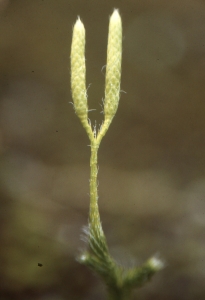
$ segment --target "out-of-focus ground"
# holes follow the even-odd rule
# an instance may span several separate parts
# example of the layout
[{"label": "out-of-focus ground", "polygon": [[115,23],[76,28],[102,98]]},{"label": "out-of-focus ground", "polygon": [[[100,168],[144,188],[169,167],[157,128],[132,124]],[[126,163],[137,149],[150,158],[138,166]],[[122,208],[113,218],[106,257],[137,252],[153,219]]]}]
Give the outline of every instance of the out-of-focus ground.
[{"label": "out-of-focus ground", "polygon": [[79,14],[85,25],[87,34],[86,47],[87,81],[90,108],[97,110],[90,113],[91,121],[100,124],[103,118],[101,105],[104,91],[104,82],[108,21],[114,7],[120,8],[123,22],[123,44],[122,91],[119,109],[111,127],[103,141],[99,153],[99,203],[103,225],[112,254],[121,263],[127,265],[140,264],[154,254],[159,253],[166,261],[167,267],[154,277],[150,284],[134,293],[133,299],[148,300],[205,300],[205,82],[205,2],[184,0],[135,1],[35,0],[0,0],[0,195],[0,300],[26,300],[105,299],[105,288],[91,272],[76,262],[75,258],[85,246],[80,239],[82,226],[87,224],[89,201],[89,141],[71,105],[69,57],[73,24]]}]

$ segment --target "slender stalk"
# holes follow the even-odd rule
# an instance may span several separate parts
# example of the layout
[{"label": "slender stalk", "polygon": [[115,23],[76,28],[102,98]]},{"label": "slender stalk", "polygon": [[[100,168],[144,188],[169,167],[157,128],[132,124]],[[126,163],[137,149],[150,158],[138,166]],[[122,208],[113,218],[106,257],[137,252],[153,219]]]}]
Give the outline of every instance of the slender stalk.
[{"label": "slender stalk", "polygon": [[97,162],[98,158],[97,158],[99,146],[95,138],[91,143],[91,148],[90,167],[90,202],[89,221],[90,225],[94,226],[95,224],[99,224],[100,222],[100,218],[98,204],[98,198],[97,181],[97,177],[98,171]]}]

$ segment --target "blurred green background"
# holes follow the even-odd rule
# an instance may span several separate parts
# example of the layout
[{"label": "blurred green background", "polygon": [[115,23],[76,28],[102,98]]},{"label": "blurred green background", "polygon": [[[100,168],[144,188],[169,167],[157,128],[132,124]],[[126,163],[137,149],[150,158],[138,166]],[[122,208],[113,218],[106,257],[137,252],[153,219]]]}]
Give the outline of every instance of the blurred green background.
[{"label": "blurred green background", "polygon": [[70,64],[69,59],[73,24],[79,14],[86,28],[86,59],[89,108],[97,110],[90,112],[90,119],[100,125],[103,119],[101,106],[104,93],[107,35],[109,18],[114,8],[120,8],[123,24],[122,94],[118,111],[99,151],[99,202],[102,221],[111,252],[119,263],[126,265],[140,264],[154,254],[159,253],[166,261],[167,267],[153,278],[150,284],[134,292],[133,299],[148,300],[205,300],[205,86],[205,2],[189,0],[173,1],[129,0],[125,1],[97,0],[0,0],[0,225],[0,300],[63,300],[68,299],[101,300],[106,299],[105,287],[90,271],[76,262],[75,258],[85,246],[80,237],[83,226],[87,224],[89,201],[89,141],[73,109],[70,88]]}]

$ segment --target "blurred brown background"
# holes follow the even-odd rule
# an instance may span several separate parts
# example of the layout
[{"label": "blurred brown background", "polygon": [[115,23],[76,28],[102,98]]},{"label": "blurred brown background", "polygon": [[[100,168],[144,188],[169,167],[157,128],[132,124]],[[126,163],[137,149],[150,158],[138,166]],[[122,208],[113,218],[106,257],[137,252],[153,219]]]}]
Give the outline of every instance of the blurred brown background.
[{"label": "blurred brown background", "polygon": [[69,60],[72,30],[76,18],[79,14],[85,25],[87,37],[86,42],[87,81],[90,109],[97,109],[89,114],[92,122],[102,123],[101,105],[104,94],[104,83],[108,21],[113,8],[119,8],[123,22],[123,45],[122,92],[118,112],[99,150],[99,203],[103,225],[112,254],[121,263],[127,265],[140,264],[154,254],[160,253],[167,263],[167,267],[153,278],[147,286],[135,292],[132,299],[149,300],[195,300],[205,299],[205,91],[205,1],[182,1],[97,0],[0,0],[0,194],[0,224],[0,300],[20,299],[25,300],[106,299],[105,288],[90,271],[76,262],[75,258],[84,246],[80,239],[81,229],[87,222],[89,202],[89,154],[88,139],[73,109],[70,88],[70,65]]}]

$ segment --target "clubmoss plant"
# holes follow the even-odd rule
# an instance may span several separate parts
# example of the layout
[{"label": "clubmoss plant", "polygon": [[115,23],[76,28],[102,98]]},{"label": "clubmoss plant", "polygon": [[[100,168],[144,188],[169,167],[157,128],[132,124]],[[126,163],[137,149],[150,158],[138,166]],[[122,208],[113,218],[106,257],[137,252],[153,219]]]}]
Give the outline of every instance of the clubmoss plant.
[{"label": "clubmoss plant", "polygon": [[85,29],[83,24],[79,17],[76,22],[73,29],[73,34],[71,50],[71,85],[73,101],[75,111],[87,133],[90,141],[91,150],[90,167],[90,205],[88,227],[85,233],[88,244],[88,249],[79,256],[78,261],[83,264],[88,266],[98,274],[103,279],[106,284],[110,300],[116,300],[129,299],[132,288],[142,286],[158,271],[163,268],[163,263],[158,257],[153,257],[139,267],[135,267],[128,269],[124,268],[116,262],[110,254],[103,229],[101,224],[98,203],[97,174],[98,172],[97,159],[98,150],[103,137],[106,133],[118,108],[120,92],[121,69],[122,47],[122,25],[121,18],[116,8],[110,18],[107,51],[107,59],[105,85],[104,116],[104,121],[97,133],[96,126],[93,130],[90,121],[88,118],[88,111],[86,81],[85,50]]}]

